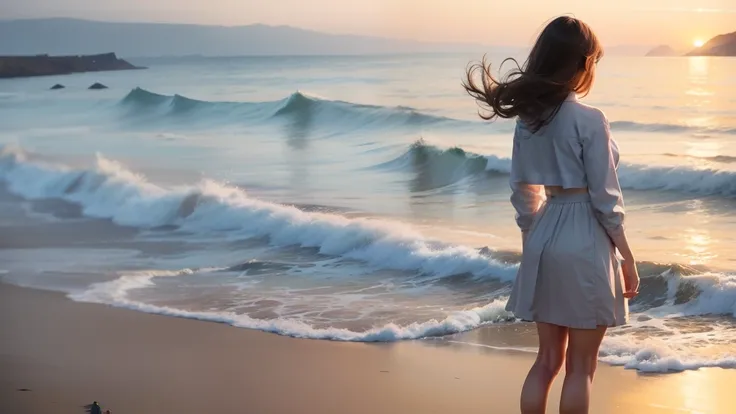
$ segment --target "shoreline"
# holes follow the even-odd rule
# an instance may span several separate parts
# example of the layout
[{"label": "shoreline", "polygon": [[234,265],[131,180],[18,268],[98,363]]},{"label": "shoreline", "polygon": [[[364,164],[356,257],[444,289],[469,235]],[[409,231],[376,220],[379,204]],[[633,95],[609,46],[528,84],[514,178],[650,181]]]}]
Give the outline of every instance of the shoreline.
[{"label": "shoreline", "polygon": [[[150,314],[103,305],[74,302],[61,293],[29,289],[0,283],[0,402],[0,413],[42,412],[67,413],[83,412],[83,406],[95,400],[115,414],[173,412],[181,414],[219,412],[258,413],[516,413],[521,386],[534,354],[460,345],[448,339],[421,340],[374,344],[298,339],[215,323]],[[592,398],[591,413],[726,413],[736,408],[730,397],[736,382],[736,371],[715,368],[671,374],[647,375],[600,363]],[[558,377],[550,396],[550,412],[556,412],[561,383]],[[503,330],[488,327],[475,330],[473,335],[504,335]]]}]

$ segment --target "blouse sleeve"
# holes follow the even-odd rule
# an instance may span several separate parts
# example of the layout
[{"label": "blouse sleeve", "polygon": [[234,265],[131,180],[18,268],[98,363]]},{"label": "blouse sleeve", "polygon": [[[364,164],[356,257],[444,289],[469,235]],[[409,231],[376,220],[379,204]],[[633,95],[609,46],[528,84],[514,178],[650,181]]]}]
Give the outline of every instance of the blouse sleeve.
[{"label": "blouse sleeve", "polygon": [[611,237],[623,232],[624,216],[624,203],[621,189],[617,173],[618,155],[618,150],[614,141],[611,136],[609,124],[605,116],[601,113],[601,119],[593,127],[589,136],[583,138],[583,160],[592,204],[595,210],[597,219]]},{"label": "blouse sleeve", "polygon": [[535,216],[543,200],[543,186],[524,183],[520,178],[520,174],[518,172],[521,167],[519,160],[518,151],[519,144],[517,139],[514,139],[511,170],[510,185],[512,192],[510,200],[516,212],[516,221],[518,226],[522,232],[527,232],[531,227]]}]

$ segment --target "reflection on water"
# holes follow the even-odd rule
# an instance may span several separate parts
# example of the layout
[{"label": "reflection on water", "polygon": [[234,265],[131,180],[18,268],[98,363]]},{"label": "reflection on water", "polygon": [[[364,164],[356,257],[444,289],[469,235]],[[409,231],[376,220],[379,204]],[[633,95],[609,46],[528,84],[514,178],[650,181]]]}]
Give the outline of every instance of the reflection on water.
[{"label": "reflection on water", "polygon": [[712,250],[712,245],[717,242],[712,236],[709,230],[710,219],[702,200],[696,199],[689,202],[690,211],[687,213],[695,218],[695,227],[686,228],[683,237],[684,252],[681,255],[686,259],[686,263],[693,265],[705,265],[718,256]]},{"label": "reflection on water", "polygon": [[685,94],[687,97],[685,106],[693,113],[689,113],[682,122],[689,127],[708,128],[716,126],[718,122],[715,116],[709,115],[705,115],[702,113],[712,106],[712,97],[715,96],[715,92],[710,81],[710,74],[709,67],[710,61],[708,57],[690,57],[688,60],[688,85]]},{"label": "reflection on water", "polygon": [[287,111],[282,112],[287,116],[288,121],[284,127],[287,144],[292,148],[298,150],[306,148],[309,142],[309,137],[314,127],[315,108],[311,105],[300,105],[299,110]]},{"label": "reflection on water", "polygon": [[[698,97],[705,97],[712,96],[715,94],[714,93],[710,91],[703,88],[691,88],[685,93],[688,95]],[[699,105],[694,105],[697,106],[702,106],[702,104],[708,103],[708,101],[704,101],[704,102],[701,101]]]},{"label": "reflection on water", "polygon": [[686,233],[686,238],[687,242],[685,255],[688,256],[688,261],[690,265],[702,265],[707,263],[711,259],[716,256],[710,252],[710,248],[712,241],[707,231],[694,229],[688,229]]},{"label": "reflection on water", "polygon": [[290,178],[289,182],[293,196],[298,197],[308,194],[311,190],[310,183],[309,140],[314,128],[314,108],[305,105],[304,110],[300,111],[286,112],[287,118],[284,128],[284,134],[288,147],[286,161],[286,165],[290,174]]},{"label": "reflection on water", "polygon": [[708,82],[709,66],[709,57],[698,56],[700,57],[688,57],[689,73],[689,79],[691,84],[700,85],[706,84]]},{"label": "reflection on water", "polygon": [[716,413],[729,408],[720,406],[715,398],[716,390],[722,389],[722,384],[715,384],[711,381],[719,379],[709,375],[702,375],[702,373],[688,373],[680,383],[679,392],[682,396],[684,406],[689,410],[694,410],[691,412]]},{"label": "reflection on water", "polygon": [[[723,154],[723,142],[716,140],[710,140],[697,138],[686,141],[685,146],[685,151],[688,156],[705,159],[718,157]],[[704,124],[699,126],[705,126]]]}]

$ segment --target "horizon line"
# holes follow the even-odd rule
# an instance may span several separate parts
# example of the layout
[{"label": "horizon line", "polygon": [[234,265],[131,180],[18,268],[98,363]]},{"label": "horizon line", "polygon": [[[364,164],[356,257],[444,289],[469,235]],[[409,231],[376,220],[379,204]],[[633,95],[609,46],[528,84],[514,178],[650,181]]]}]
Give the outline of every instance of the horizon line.
[{"label": "horizon line", "polygon": [[[471,46],[483,48],[488,47],[513,48],[527,48],[531,45],[508,44],[510,45],[488,44],[466,41],[431,41],[408,38],[384,36],[375,34],[340,33],[283,24],[278,25],[258,22],[233,25],[220,24],[198,23],[181,22],[126,20],[102,20],[80,17],[57,16],[53,17],[32,17],[0,18],[0,22],[34,21],[53,20],[62,20],[77,21],[95,23],[118,24],[133,24],[179,26],[210,27],[229,29],[260,26],[270,28],[282,28],[302,31],[325,35],[366,38],[412,42],[428,45],[454,45]],[[663,44],[623,43],[611,44],[606,47],[610,48],[643,47],[655,48]]]}]

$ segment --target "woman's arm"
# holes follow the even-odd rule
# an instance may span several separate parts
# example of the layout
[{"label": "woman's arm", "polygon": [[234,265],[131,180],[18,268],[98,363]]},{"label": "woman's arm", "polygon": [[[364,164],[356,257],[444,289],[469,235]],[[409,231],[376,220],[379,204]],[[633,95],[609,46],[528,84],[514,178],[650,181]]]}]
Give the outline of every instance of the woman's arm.
[{"label": "woman's arm", "polygon": [[522,232],[522,237],[524,242],[533,222],[536,214],[543,200],[542,191],[542,186],[538,185],[532,185],[524,183],[512,181],[510,184],[512,189],[511,202],[516,211],[516,221],[518,226]]},{"label": "woman's arm", "polygon": [[590,134],[583,139],[583,160],[587,177],[589,194],[599,222],[603,226],[616,247],[625,260],[634,261],[634,255],[629,245],[624,226],[624,202],[617,173],[617,163],[618,151],[610,133],[609,123],[603,113],[599,113],[600,119],[595,121]]},{"label": "woman's arm", "polygon": [[518,158],[519,144],[515,137],[513,146],[510,185],[512,192],[510,200],[516,212],[516,222],[522,233],[523,242],[532,225],[536,214],[544,198],[543,193],[543,186],[527,184],[522,181],[518,172],[519,168]]}]

